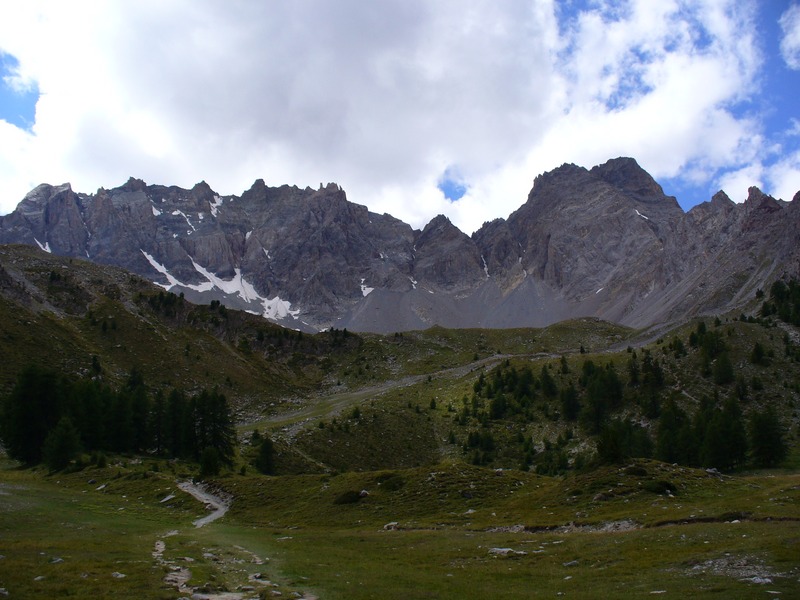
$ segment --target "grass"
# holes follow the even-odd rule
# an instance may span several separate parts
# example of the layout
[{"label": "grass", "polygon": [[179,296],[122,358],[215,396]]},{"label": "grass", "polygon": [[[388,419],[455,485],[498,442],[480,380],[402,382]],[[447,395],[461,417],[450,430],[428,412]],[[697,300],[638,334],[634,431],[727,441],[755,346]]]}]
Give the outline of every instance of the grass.
[{"label": "grass", "polygon": [[[683,594],[692,597],[717,596],[743,598],[764,596],[765,584],[741,581],[727,564],[749,565],[754,573],[773,580],[766,588],[790,597],[800,591],[796,578],[797,561],[791,557],[798,544],[787,542],[779,526],[759,523],[742,525],[708,524],[618,533],[518,534],[459,531],[377,531],[295,532],[281,546],[277,556],[288,565],[287,574],[325,592],[325,598],[491,598],[552,597],[562,594],[575,598],[648,597],[662,589],[671,595]],[[491,548],[510,548],[514,553],[507,556],[493,554]],[[774,573],[794,570],[793,575],[778,578]],[[798,527],[793,525],[792,534],[797,535]]]},{"label": "grass", "polygon": [[[560,592],[574,598],[644,597],[660,591],[694,597],[763,597],[766,589],[790,598],[800,593],[800,520],[800,480],[797,475],[769,472],[718,479],[703,472],[643,460],[629,466],[555,478],[447,463],[428,468],[287,477],[227,476],[214,482],[234,495],[233,510],[221,520],[199,530],[190,526],[203,507],[184,494],[162,503],[175,489],[173,472],[148,470],[148,464],[133,464],[55,475],[5,466],[0,472],[0,534],[3,540],[0,583],[14,597],[174,598],[177,591],[162,580],[175,566],[191,569],[190,585],[207,591],[236,590],[258,573],[271,584],[257,589],[332,598],[483,598],[554,597]],[[672,481],[675,497],[646,490],[648,482]],[[370,494],[351,504],[335,503],[344,491],[365,489]],[[158,540],[165,542],[162,562],[152,557]],[[608,522],[628,523],[615,532]]]},{"label": "grass", "polygon": [[[10,598],[49,598],[63,596],[103,598],[172,598],[166,590],[160,590],[162,576],[149,559],[154,531],[164,525],[168,517],[158,512],[144,511],[127,498],[81,491],[62,485],[60,481],[4,470],[0,498],[0,528],[4,556],[0,563],[0,585],[9,591]],[[116,578],[113,573],[123,573],[125,578]]]}]

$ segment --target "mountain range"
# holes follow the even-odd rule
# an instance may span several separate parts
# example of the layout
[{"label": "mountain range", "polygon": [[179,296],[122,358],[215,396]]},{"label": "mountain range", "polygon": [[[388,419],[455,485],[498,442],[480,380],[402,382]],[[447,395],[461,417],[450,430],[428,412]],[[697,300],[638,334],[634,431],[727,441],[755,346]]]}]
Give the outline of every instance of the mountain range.
[{"label": "mountain range", "polygon": [[337,328],[378,332],[406,331],[437,325],[462,328],[540,327],[569,318],[592,316],[636,328],[739,307],[777,278],[800,275],[800,191],[791,202],[774,199],[752,186],[745,203],[735,203],[722,192],[687,212],[632,158],[617,158],[589,170],[569,163],[536,177],[526,202],[508,218],[489,221],[469,237],[440,214],[419,231],[388,214],[378,214],[350,201],[338,184],[303,189],[293,186],[268,187],[260,178],[240,196],[219,196],[204,181],[189,189],[148,184],[133,178],[118,188],[87,194],[73,191],[70,185],[38,185],[10,214],[0,217],[0,242],[38,245],[43,251],[122,267],[198,304],[218,300],[229,307],[251,311],[288,327],[309,331]]}]

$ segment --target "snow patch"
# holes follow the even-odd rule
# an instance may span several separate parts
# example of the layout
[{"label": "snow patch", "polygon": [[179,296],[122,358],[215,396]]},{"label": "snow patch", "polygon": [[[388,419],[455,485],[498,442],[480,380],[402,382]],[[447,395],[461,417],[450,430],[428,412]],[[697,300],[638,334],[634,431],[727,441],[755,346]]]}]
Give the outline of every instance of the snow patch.
[{"label": "snow patch", "polygon": [[223,200],[218,196],[214,196],[214,202],[210,202],[210,208],[212,215],[216,218],[218,215],[218,209],[222,206]]},{"label": "snow patch", "polygon": [[487,263],[483,255],[481,255],[481,259],[483,263],[483,266],[485,274],[487,279],[490,278],[488,267]]},{"label": "snow patch", "polygon": [[271,260],[271,258],[268,250],[262,248],[265,254],[267,259],[270,260]]},{"label": "snow patch", "polygon": [[605,288],[602,287],[598,289],[595,293],[598,294]]},{"label": "snow patch", "polygon": [[636,214],[640,217],[646,220],[650,220],[649,217],[646,216],[642,214],[636,209],[635,210]]},{"label": "snow patch", "polygon": [[246,241],[249,240],[250,237],[253,232],[252,231],[248,231],[247,233],[246,231],[245,239]]},{"label": "snow patch", "polygon": [[[174,216],[179,216],[177,215],[183,216],[187,223],[191,228],[192,231],[196,231],[195,227],[194,227],[186,214],[185,214],[181,211],[176,209],[176,210],[171,213]],[[187,235],[188,234],[192,233],[189,231],[187,231]]]},{"label": "snow patch", "polygon": [[159,263],[149,254],[143,250],[140,250],[154,269],[166,277],[168,284],[154,282],[168,292],[174,285],[199,292],[206,292],[216,288],[226,294],[231,295],[237,295],[247,303],[259,303],[262,308],[261,312],[253,312],[269,319],[282,319],[290,316],[295,318],[300,314],[300,310],[292,310],[290,302],[282,299],[276,295],[273,299],[261,297],[252,285],[244,279],[239,268],[235,269],[235,276],[229,280],[225,280],[210,272],[190,258],[196,271],[205,277],[207,281],[199,284],[189,284],[178,281],[174,276],[170,274],[165,266]]},{"label": "snow patch", "polygon": [[411,277],[409,277],[409,279],[412,284],[412,288],[416,290],[417,288],[417,281]]},{"label": "snow patch", "polygon": [[263,316],[269,319],[283,319],[289,316],[296,318],[300,314],[300,310],[291,310],[291,303],[282,299],[276,295],[272,300],[262,299],[264,309]]},{"label": "snow patch", "polygon": [[361,290],[363,297],[365,297],[369,295],[373,290],[374,292],[374,288],[366,286],[365,283],[365,278],[362,278],[360,284]]},{"label": "snow patch", "polygon": [[154,282],[154,284],[159,286],[168,291],[175,285],[182,286],[182,284],[169,273],[165,266],[157,262],[152,255],[149,254],[142,249],[140,249],[141,252],[155,270],[164,275],[170,284],[165,284]]},{"label": "snow patch", "polygon": [[209,284],[200,284],[200,286],[206,286],[210,284],[211,288],[204,289],[212,289],[215,287],[227,294],[234,295],[238,295],[244,300],[248,302],[263,300],[258,294],[253,286],[245,280],[241,274],[241,270],[237,268],[234,276],[231,280],[227,281],[220,278],[197,263],[190,257],[195,270],[202,275],[208,280]]},{"label": "snow patch", "polygon": [[43,246],[35,237],[34,240],[43,252],[44,251],[48,253],[52,253],[50,248],[49,246],[49,242],[46,242]]},{"label": "snow patch", "polygon": [[162,211],[158,209],[153,205],[152,207],[151,205],[153,215],[155,216],[159,216],[163,214],[163,212]]}]

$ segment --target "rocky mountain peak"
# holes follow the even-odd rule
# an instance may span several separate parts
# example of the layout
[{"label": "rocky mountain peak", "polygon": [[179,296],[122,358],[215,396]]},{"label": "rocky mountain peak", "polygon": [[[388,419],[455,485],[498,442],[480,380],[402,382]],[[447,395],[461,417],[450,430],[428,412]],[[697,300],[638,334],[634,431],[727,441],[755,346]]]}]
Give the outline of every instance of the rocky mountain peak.
[{"label": "rocky mountain peak", "polygon": [[662,187],[653,179],[651,175],[641,168],[635,159],[627,157],[619,157],[608,161],[591,169],[589,173],[625,192],[635,199],[641,202],[662,202],[665,197]]},{"label": "rocky mountain peak", "polygon": [[142,180],[134,177],[130,177],[124,185],[120,189],[130,192],[144,191],[148,185]]},{"label": "rocky mountain peak", "polygon": [[245,202],[253,202],[266,201],[267,187],[264,180],[260,178],[255,180],[251,187],[242,194],[241,199]]},{"label": "rocky mountain peak", "polygon": [[751,186],[748,190],[748,197],[745,203],[748,211],[761,210],[769,213],[778,211],[782,209],[782,207],[779,202],[772,197],[763,193],[757,186]]},{"label": "rocky mountain peak", "polygon": [[570,163],[536,177],[526,202],[506,219],[494,219],[469,236],[440,214],[419,231],[389,215],[378,215],[351,201],[335,182],[304,190],[290,184],[272,188],[259,178],[240,196],[219,197],[203,180],[188,190],[149,184],[131,177],[124,185],[92,194],[74,193],[68,183],[57,187],[44,184],[29,192],[13,213],[0,217],[0,243],[25,243],[55,253],[123,267],[195,302],[221,301],[231,307],[251,311],[294,328],[317,330],[331,327],[390,332],[439,324],[451,327],[542,326],[568,317],[593,316],[637,327],[735,305],[777,274],[796,273],[800,264],[800,192],[788,206],[752,187],[745,204],[735,204],[722,192],[686,213],[634,159],[621,157],[588,170]]},{"label": "rocky mountain peak", "polygon": [[713,208],[717,209],[721,209],[727,211],[733,210],[735,208],[735,204],[728,196],[724,191],[720,190],[713,196],[710,203]]},{"label": "rocky mountain peak", "polygon": [[448,233],[458,229],[452,223],[449,218],[442,214],[439,214],[432,219],[424,228],[421,233],[420,239],[426,238],[435,235],[440,235],[447,231]]},{"label": "rocky mountain peak", "polygon": [[19,204],[16,211],[23,215],[30,217],[37,215],[41,215],[50,199],[55,195],[64,191],[71,191],[71,187],[69,183],[65,183],[60,186],[54,186],[47,184],[40,184],[28,193]]}]

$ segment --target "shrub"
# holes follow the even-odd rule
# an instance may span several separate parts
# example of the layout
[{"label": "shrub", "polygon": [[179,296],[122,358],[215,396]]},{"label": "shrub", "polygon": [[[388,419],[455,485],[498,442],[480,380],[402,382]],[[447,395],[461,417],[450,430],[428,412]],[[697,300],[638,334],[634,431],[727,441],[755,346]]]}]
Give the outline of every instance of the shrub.
[{"label": "shrub", "polygon": [[652,480],[644,483],[644,489],[655,494],[663,494],[667,493],[674,494],[677,490],[676,486],[672,482],[664,480]]},{"label": "shrub", "polygon": [[354,504],[359,502],[361,498],[361,495],[359,491],[352,490],[348,490],[335,497],[334,504],[338,505],[349,504]]}]

